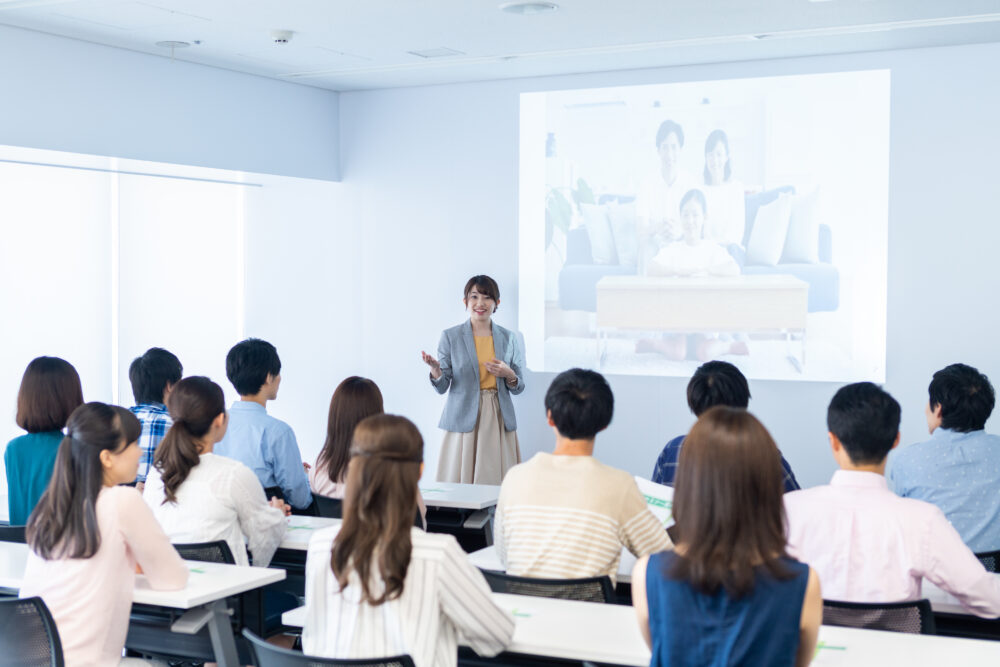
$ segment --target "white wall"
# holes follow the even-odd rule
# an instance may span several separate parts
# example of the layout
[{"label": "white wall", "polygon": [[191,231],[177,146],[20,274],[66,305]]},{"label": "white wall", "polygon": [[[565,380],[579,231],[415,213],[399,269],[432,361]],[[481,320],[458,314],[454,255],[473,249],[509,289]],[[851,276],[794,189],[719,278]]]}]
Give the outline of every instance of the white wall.
[{"label": "white wall", "polygon": [[[360,234],[352,285],[357,309],[343,313],[333,345],[349,340],[360,342],[360,369],[383,387],[387,409],[413,417],[426,437],[428,468],[434,471],[441,433],[435,427],[444,401],[428,385],[418,352],[435,348],[440,329],[462,321],[461,289],[468,276],[485,271],[500,280],[502,302],[497,322],[516,327],[517,272],[516,191],[518,93],[525,91],[881,68],[892,68],[892,101],[887,389],[903,403],[903,442],[925,437],[922,409],[931,372],[960,359],[1000,379],[1000,361],[993,335],[1000,325],[1000,310],[994,307],[1000,284],[995,258],[1000,248],[1000,192],[992,169],[1000,143],[1000,44],[968,46],[350,93],[341,94],[341,166],[354,232]],[[638,474],[649,475],[662,444],[692,424],[684,399],[685,380],[610,376],[617,402],[613,425],[598,439],[598,457]],[[823,483],[834,467],[825,443],[825,408],[837,385],[754,381],[751,408],[770,429],[804,485]],[[526,392],[515,399],[523,455],[551,447],[552,437],[544,422],[542,402],[551,374],[530,374]],[[310,335],[312,348],[325,356],[324,335]],[[340,293],[319,292],[308,300],[347,298]]]},{"label": "white wall", "polygon": [[278,81],[0,25],[0,144],[282,175],[338,180],[338,93]]}]

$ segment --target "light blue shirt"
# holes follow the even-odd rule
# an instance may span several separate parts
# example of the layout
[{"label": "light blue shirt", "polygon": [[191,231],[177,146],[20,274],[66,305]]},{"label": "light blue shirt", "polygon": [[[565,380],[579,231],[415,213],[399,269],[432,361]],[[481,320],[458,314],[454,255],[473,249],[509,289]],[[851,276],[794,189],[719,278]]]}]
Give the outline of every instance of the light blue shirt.
[{"label": "light blue shirt", "polygon": [[263,487],[281,487],[286,503],[298,508],[305,508],[313,501],[307,477],[293,430],[288,424],[267,414],[266,409],[258,403],[239,400],[231,406],[227,431],[225,437],[215,445],[214,453],[239,461],[251,469],[256,475]]},{"label": "light blue shirt", "polygon": [[887,467],[887,478],[891,489],[900,496],[926,501],[939,507],[961,536],[964,542],[976,553],[1000,550],[1000,436],[987,434],[984,430],[963,433],[938,427],[929,440],[894,450],[890,455]]}]

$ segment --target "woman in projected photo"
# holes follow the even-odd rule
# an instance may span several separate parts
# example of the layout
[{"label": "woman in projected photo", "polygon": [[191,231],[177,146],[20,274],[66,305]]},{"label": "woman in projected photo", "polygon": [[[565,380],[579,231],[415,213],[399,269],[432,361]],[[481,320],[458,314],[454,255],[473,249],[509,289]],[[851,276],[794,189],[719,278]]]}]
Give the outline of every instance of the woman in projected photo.
[{"label": "woman in projected photo", "polygon": [[449,394],[438,426],[446,431],[439,456],[437,481],[499,485],[508,469],[520,462],[515,415],[511,397],[524,391],[523,352],[516,334],[494,323],[492,317],[500,302],[499,289],[495,280],[485,275],[476,275],[465,284],[463,301],[470,320],[443,331],[438,347],[438,358],[422,352],[422,359],[430,368],[430,382],[439,394]]},{"label": "woman in projected photo", "polygon": [[716,129],[709,134],[705,142],[704,195],[707,202],[707,216],[704,229],[704,238],[725,245],[734,244],[742,246],[746,221],[745,198],[745,186],[732,178],[731,155],[727,134],[722,129]]},{"label": "woman in projected photo", "polygon": [[[648,269],[649,275],[676,276],[734,276],[739,274],[739,267],[732,255],[719,243],[704,237],[704,228],[708,210],[704,193],[698,189],[691,189],[682,197],[680,204],[680,219],[683,236],[680,240],[667,244],[651,260]],[[636,352],[656,352],[674,360],[683,360],[692,357],[700,361],[706,361],[727,354],[745,355],[749,352],[746,342],[738,340],[726,340],[714,335],[698,333],[689,335],[679,334],[669,334],[661,339],[640,340],[636,347]]]}]

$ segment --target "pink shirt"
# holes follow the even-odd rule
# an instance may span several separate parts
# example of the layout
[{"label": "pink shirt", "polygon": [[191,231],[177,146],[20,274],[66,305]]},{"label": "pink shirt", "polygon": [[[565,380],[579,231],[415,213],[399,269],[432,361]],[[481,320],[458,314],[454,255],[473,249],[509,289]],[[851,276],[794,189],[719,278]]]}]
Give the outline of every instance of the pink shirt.
[{"label": "pink shirt", "polygon": [[104,487],[97,497],[96,510],[101,542],[97,553],[89,559],[59,559],[47,561],[32,552],[27,561],[20,597],[41,596],[53,615],[60,636],[66,664],[76,667],[103,667],[119,664],[127,632],[135,579],[135,571],[137,562],[154,589],[173,590],[185,587],[189,571],[165,535],[148,507],[134,487]]},{"label": "pink shirt", "polygon": [[336,483],[331,480],[327,472],[327,466],[322,464],[318,458],[316,462],[309,470],[307,474],[312,492],[315,494],[331,498],[342,499],[344,495],[344,483]]},{"label": "pink shirt", "polygon": [[1000,577],[988,573],[937,507],[926,502],[898,497],[889,490],[884,476],[878,473],[838,470],[829,485],[787,493],[784,498],[788,519],[788,553],[815,568],[820,579],[824,599],[854,602],[894,602],[920,599],[922,578],[927,579],[956,597],[971,613],[985,617],[1000,617]]}]

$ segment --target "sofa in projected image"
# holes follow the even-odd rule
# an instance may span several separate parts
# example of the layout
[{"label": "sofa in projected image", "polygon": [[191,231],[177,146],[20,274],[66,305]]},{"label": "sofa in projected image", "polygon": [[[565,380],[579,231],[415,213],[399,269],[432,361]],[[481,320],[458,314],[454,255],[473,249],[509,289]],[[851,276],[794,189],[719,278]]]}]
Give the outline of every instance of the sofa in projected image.
[{"label": "sofa in projected image", "polygon": [[[743,246],[732,245],[728,249],[745,275],[793,275],[808,284],[808,312],[831,312],[839,308],[839,271],[832,263],[832,232],[828,225],[817,223],[818,192],[796,194],[794,188],[787,186],[746,195],[746,227]],[[634,206],[630,197],[604,195],[593,205],[581,205],[584,223],[567,233],[566,259],[558,278],[559,309],[596,312],[596,285],[605,276],[634,275],[637,271],[637,245]]]}]

